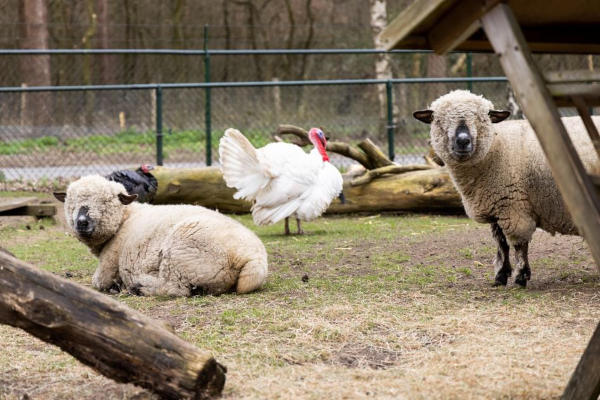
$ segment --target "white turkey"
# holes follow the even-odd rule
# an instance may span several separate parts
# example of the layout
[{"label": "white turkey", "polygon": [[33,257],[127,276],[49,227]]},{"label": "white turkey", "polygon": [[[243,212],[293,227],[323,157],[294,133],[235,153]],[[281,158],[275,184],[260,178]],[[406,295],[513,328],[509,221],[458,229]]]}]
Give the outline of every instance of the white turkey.
[{"label": "white turkey", "polygon": [[298,234],[302,234],[301,220],[308,221],[318,217],[325,211],[333,199],[342,191],[343,181],[340,172],[330,163],[326,150],[326,138],[321,129],[313,128],[309,131],[309,138],[314,146],[313,150],[308,154],[297,145],[282,142],[272,143],[257,149],[238,130],[229,128],[220,141],[219,151],[221,168],[227,186],[238,189],[233,198],[253,201],[252,212],[254,222],[259,225],[273,224],[285,218],[285,234],[290,234],[288,217],[293,216],[297,219]]}]

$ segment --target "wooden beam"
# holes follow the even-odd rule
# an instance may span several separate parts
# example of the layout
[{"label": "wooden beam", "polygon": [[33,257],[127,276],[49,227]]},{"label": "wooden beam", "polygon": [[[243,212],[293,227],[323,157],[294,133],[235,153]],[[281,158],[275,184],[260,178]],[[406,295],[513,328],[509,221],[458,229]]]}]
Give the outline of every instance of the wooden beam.
[{"label": "wooden beam", "polygon": [[600,82],[600,72],[584,69],[586,70],[574,70],[552,71],[547,72],[543,75],[547,83],[587,83]]},{"label": "wooden beam", "polygon": [[452,50],[458,45],[463,42],[479,29],[481,25],[479,19],[482,16],[490,9],[497,4],[501,0],[462,0],[454,5],[433,27],[428,34],[429,43],[432,49],[437,53],[444,54]]},{"label": "wooden beam", "polygon": [[37,217],[50,217],[56,215],[56,206],[49,204],[31,204],[27,205],[24,205],[20,207],[7,210],[4,211],[0,211],[0,216],[14,216],[27,215]]},{"label": "wooden beam", "polygon": [[482,17],[482,25],[495,51],[499,55],[501,64],[507,77],[524,112],[535,131],[546,156],[556,182],[575,225],[588,244],[600,273],[600,203],[590,178],[587,174],[561,121],[556,107],[542,77],[537,70],[525,39],[508,4],[499,4]]},{"label": "wooden beam", "polygon": [[4,251],[0,251],[0,322],[22,329],[44,341],[56,345],[93,369],[118,382],[132,383],[150,390],[166,399],[190,398],[207,399],[220,395],[225,381],[225,368],[218,363],[208,351],[202,351],[178,337],[162,324],[102,294],[54,275],[18,260]]},{"label": "wooden beam", "polygon": [[597,400],[600,394],[600,358],[598,357],[600,354],[600,324],[598,324],[584,352],[561,397],[561,400]]},{"label": "wooden beam", "polygon": [[0,202],[0,213],[11,210],[27,206],[30,203],[36,200],[38,200],[34,197],[27,197],[25,198],[20,198],[4,200]]},{"label": "wooden beam", "polygon": [[596,106],[600,105],[600,83],[552,83],[548,85],[548,89],[554,98],[557,105],[563,107],[571,107],[575,106],[572,101],[572,97],[579,97],[589,106]]},{"label": "wooden beam", "polygon": [[387,50],[393,49],[399,41],[409,34],[424,21],[432,13],[441,8],[450,4],[456,0],[423,0],[416,1],[411,4],[399,15],[380,33],[379,38]]},{"label": "wooden beam", "polygon": [[599,158],[600,158],[600,136],[598,132],[597,128],[592,119],[589,113],[589,109],[585,101],[581,97],[577,96],[573,96],[572,99],[573,103],[577,109],[589,135],[593,145]]}]

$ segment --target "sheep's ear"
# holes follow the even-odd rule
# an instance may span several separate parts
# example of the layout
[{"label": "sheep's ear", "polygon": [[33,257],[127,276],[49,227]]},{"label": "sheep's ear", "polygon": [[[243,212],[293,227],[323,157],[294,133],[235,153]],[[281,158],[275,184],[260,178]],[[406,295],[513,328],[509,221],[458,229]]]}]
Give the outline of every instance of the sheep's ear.
[{"label": "sheep's ear", "polygon": [[433,120],[433,111],[431,110],[422,110],[418,111],[413,112],[414,119],[415,118],[427,124],[430,124]]},{"label": "sheep's ear", "polygon": [[510,111],[502,111],[490,110],[488,114],[490,117],[492,123],[496,123],[500,122],[504,120],[510,116]]},{"label": "sheep's ear", "polygon": [[118,196],[119,199],[123,205],[127,205],[131,203],[135,200],[137,199],[138,195],[136,194],[129,195],[127,194],[119,193]]},{"label": "sheep's ear", "polygon": [[66,199],[66,192],[53,192],[54,197],[61,202],[63,202],[64,203]]}]

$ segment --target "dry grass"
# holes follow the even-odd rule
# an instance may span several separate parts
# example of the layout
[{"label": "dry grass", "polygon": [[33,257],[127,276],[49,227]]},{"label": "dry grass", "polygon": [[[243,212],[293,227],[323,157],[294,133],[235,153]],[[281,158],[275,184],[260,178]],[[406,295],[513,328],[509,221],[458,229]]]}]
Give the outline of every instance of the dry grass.
[{"label": "dry grass", "polygon": [[[366,217],[325,218],[306,225],[309,236],[281,237],[282,226],[255,228],[247,216],[235,217],[258,232],[270,253],[271,270],[267,286],[258,293],[243,296],[229,295],[179,299],[147,298],[119,295],[117,299],[151,316],[169,321],[180,335],[199,346],[210,349],[228,368],[225,399],[252,399],[457,398],[558,398],[600,317],[598,290],[600,283],[589,252],[580,238],[536,233],[531,251],[533,276],[529,289],[491,287],[494,249],[489,229],[463,218],[447,216],[387,215]],[[83,366],[68,355],[16,329],[0,325],[0,399],[19,399],[25,392],[32,398],[90,399],[99,397],[113,399],[152,398],[148,393],[132,386],[116,384]],[[29,220],[17,219],[0,224],[0,243],[21,258],[61,275],[69,272],[73,280],[89,285],[95,263],[85,248],[65,233],[60,225],[43,224],[44,230]]]}]

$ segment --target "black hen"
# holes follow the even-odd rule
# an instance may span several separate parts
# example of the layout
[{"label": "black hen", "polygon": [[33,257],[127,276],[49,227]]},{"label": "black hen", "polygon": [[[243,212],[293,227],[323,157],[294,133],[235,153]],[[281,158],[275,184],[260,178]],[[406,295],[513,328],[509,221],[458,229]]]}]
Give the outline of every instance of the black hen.
[{"label": "black hen", "polygon": [[144,164],[132,172],[132,170],[118,170],[106,176],[108,180],[114,181],[122,184],[130,195],[134,193],[138,195],[137,201],[144,203],[152,201],[157,190],[157,180],[150,172],[153,168],[152,166]]}]

